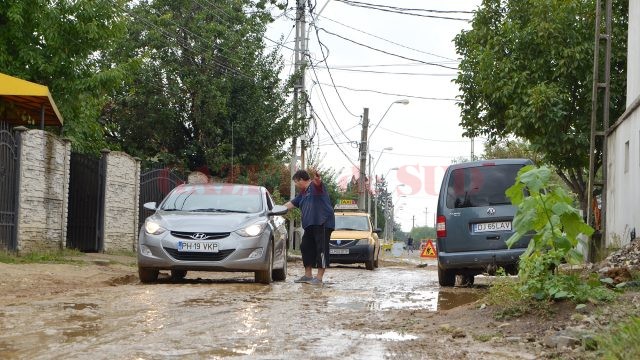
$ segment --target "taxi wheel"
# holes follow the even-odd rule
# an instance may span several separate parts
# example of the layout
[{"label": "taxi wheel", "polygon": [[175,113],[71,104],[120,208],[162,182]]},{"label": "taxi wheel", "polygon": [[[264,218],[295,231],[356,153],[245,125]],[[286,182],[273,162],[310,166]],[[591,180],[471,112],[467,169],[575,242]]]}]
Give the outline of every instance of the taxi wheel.
[{"label": "taxi wheel", "polygon": [[373,258],[365,262],[365,266],[367,270],[374,270],[375,266],[374,264],[374,260]]},{"label": "taxi wheel", "polygon": [[379,250],[375,258],[374,263],[375,264],[373,264],[375,268],[378,268],[379,266]]}]

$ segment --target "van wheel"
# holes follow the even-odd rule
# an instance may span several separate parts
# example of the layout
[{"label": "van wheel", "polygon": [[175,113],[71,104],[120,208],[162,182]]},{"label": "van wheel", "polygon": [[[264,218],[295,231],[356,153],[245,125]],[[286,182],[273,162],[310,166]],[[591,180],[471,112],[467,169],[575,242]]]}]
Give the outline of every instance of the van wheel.
[{"label": "van wheel", "polygon": [[452,270],[448,270],[438,267],[438,275],[439,285],[442,286],[451,287],[455,285],[456,273]]}]

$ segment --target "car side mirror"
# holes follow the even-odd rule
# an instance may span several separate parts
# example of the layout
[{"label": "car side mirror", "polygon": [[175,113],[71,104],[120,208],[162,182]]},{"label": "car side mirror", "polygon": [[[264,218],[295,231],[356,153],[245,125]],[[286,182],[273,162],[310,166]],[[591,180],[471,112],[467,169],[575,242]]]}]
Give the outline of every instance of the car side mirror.
[{"label": "car side mirror", "polygon": [[153,211],[157,210],[156,202],[148,202],[143,205],[143,206],[145,209]]},{"label": "car side mirror", "polygon": [[378,228],[376,228],[372,231],[375,233],[379,235],[381,232],[382,234],[382,229]]},{"label": "car side mirror", "polygon": [[275,205],[268,213],[269,216],[280,215],[284,215],[288,212],[288,208],[286,206],[282,205]]}]

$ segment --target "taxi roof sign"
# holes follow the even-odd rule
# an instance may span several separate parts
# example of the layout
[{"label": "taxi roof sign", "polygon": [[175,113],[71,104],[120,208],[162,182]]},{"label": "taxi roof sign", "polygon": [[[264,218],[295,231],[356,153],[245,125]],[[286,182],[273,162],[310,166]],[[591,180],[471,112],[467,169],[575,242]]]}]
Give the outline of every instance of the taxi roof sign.
[{"label": "taxi roof sign", "polygon": [[334,207],[334,209],[339,210],[359,210],[359,208],[356,200],[348,199],[339,199],[337,203]]}]

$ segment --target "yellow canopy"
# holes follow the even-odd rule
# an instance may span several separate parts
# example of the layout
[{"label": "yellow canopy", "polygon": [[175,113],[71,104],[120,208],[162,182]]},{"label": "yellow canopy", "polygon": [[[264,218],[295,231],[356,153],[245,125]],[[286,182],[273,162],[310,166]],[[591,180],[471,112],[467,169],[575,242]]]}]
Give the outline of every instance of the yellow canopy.
[{"label": "yellow canopy", "polygon": [[47,87],[4,74],[0,72],[0,106],[0,120],[16,125],[40,124],[43,123],[48,126],[62,126],[63,120]]}]

